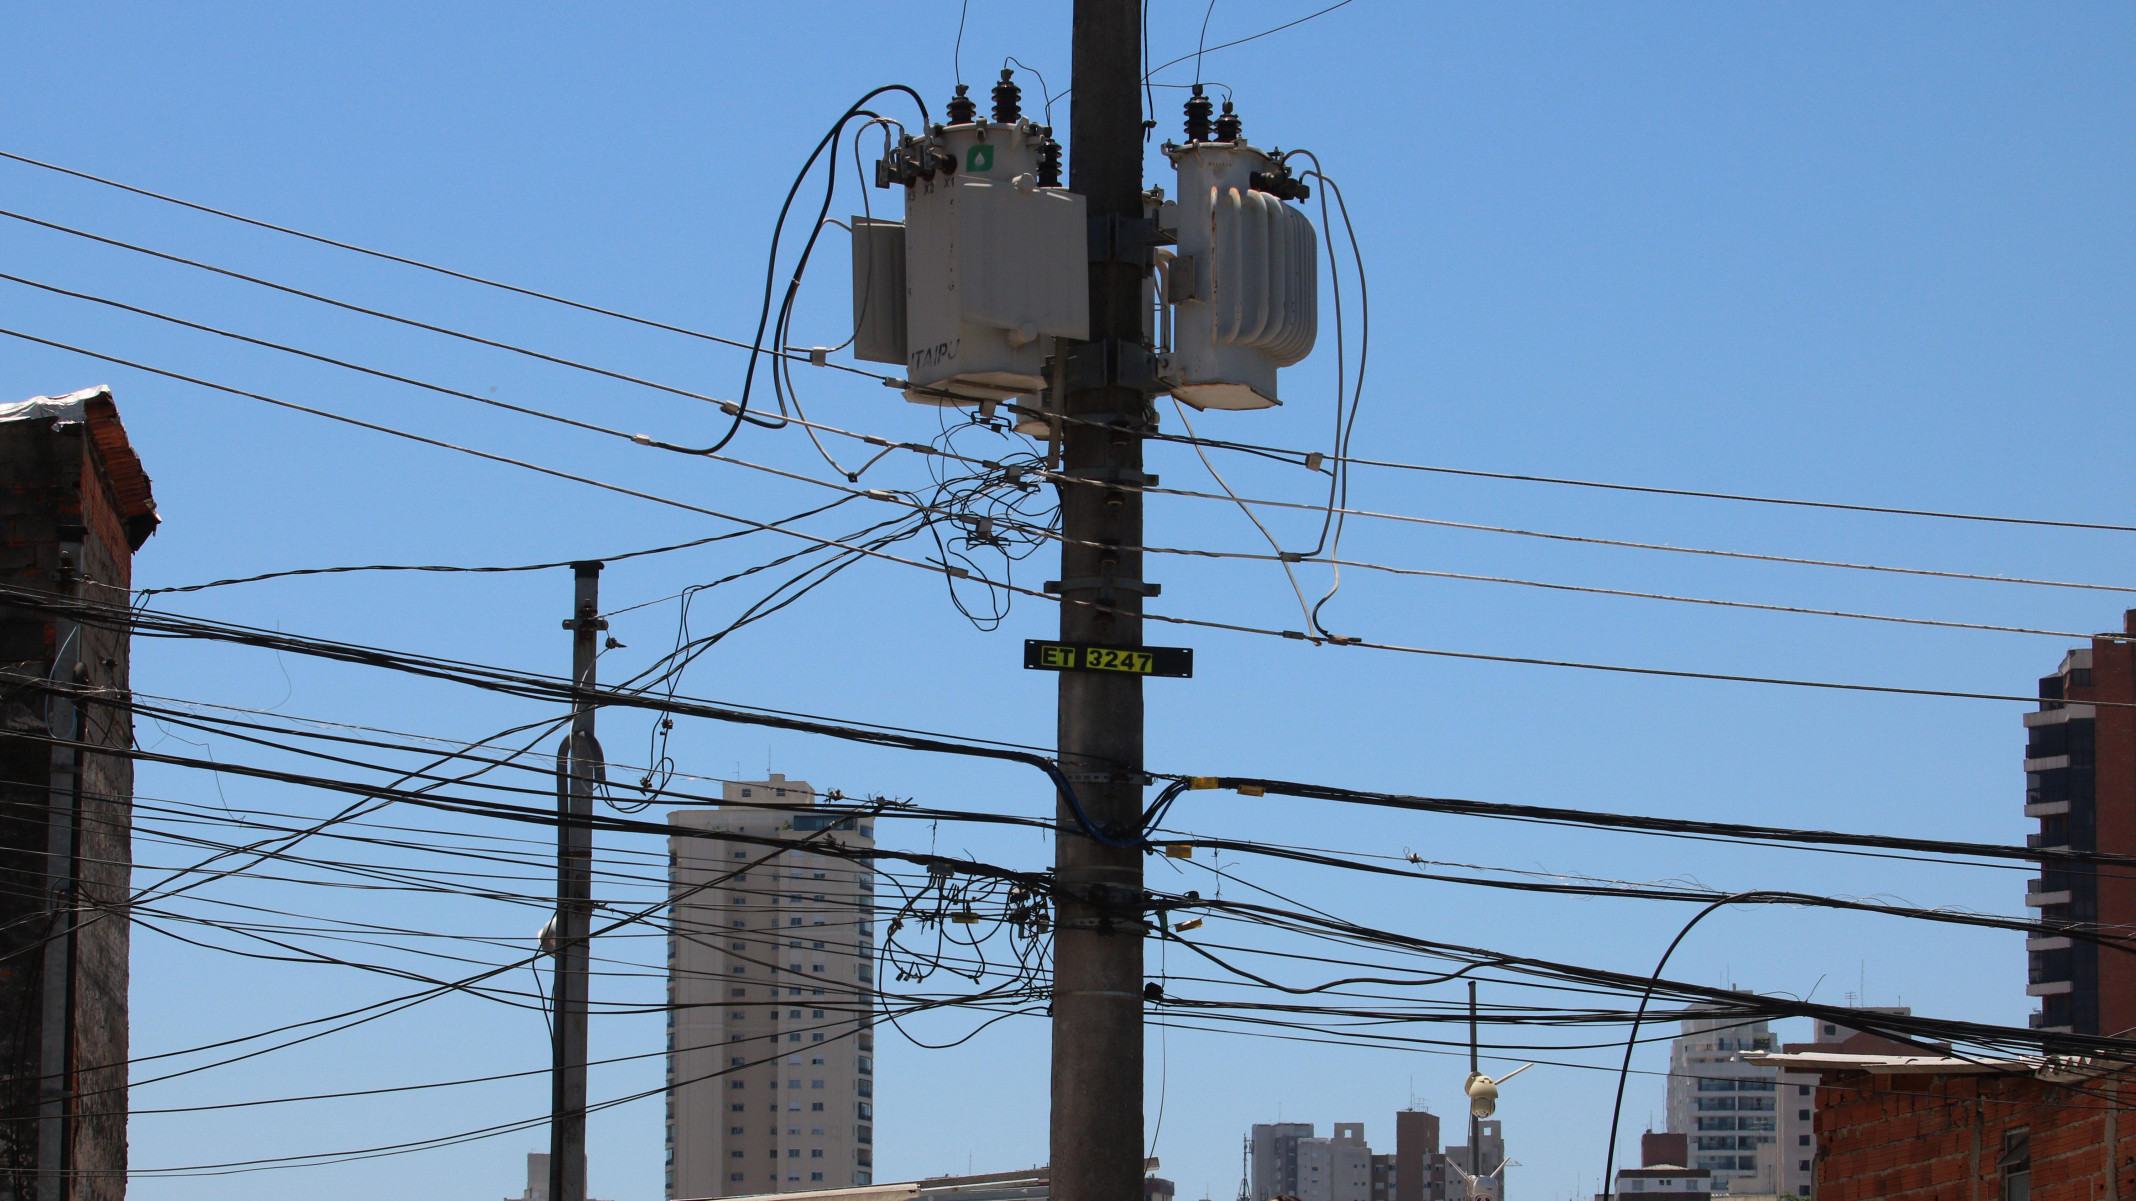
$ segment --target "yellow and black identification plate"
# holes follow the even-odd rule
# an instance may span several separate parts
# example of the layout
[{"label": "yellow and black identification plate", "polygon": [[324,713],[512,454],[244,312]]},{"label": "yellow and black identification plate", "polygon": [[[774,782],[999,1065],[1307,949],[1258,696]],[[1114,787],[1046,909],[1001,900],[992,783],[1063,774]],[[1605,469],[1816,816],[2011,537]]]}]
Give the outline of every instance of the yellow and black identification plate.
[{"label": "yellow and black identification plate", "polygon": [[1161,647],[1119,648],[1089,644],[1026,639],[1024,667],[1034,670],[1061,671],[1095,671],[1188,679],[1193,673],[1193,652],[1191,648]]}]

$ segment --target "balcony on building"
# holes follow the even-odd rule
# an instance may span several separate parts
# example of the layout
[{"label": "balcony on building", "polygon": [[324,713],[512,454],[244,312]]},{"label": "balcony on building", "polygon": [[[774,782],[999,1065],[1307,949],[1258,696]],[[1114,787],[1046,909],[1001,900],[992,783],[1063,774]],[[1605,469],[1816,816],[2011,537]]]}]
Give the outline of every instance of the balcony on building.
[{"label": "balcony on building", "polygon": [[2072,894],[2067,887],[2058,887],[2050,891],[2045,880],[2037,877],[2027,881],[2025,904],[2028,908],[2041,909],[2071,904]]}]

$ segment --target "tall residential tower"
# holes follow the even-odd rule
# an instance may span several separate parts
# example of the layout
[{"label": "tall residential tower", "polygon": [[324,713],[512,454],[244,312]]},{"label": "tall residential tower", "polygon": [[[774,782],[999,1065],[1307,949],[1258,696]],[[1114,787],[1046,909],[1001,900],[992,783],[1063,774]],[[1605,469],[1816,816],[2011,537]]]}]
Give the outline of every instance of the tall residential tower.
[{"label": "tall residential tower", "polygon": [[[872,875],[865,862],[827,848],[871,849],[874,831],[868,818],[818,810],[810,785],[773,773],[769,780],[727,783],[719,809],[684,809],[671,813],[668,1078],[666,1195],[672,1199],[828,1189],[872,1184],[874,948]],[[804,838],[826,850],[779,849]]]},{"label": "tall residential tower", "polygon": [[[2039,830],[2027,843],[2036,847],[2136,854],[2136,710],[2126,707],[2136,702],[2136,643],[2102,634],[2087,648],[2069,650],[2055,673],[2039,680],[2039,710],[2026,715],[2024,814],[2038,820]],[[2028,936],[2028,994],[2041,1000],[2032,1025],[2043,1030],[2081,1034],[2120,1034],[2136,1027],[2136,962],[2126,955],[2102,955],[2099,946],[2059,936]],[[2073,865],[2042,864],[2039,876],[2029,881],[2024,902],[2045,920],[2096,923],[2112,929],[2136,922],[2136,879]],[[2136,610],[2124,615],[2124,630],[2136,636]]]}]

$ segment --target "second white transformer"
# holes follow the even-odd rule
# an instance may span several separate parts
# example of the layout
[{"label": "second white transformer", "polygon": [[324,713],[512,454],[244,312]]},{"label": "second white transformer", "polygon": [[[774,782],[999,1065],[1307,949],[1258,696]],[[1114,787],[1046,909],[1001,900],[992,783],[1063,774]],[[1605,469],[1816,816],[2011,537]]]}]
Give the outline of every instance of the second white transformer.
[{"label": "second white transformer", "polygon": [[1313,347],[1317,332],[1317,241],[1310,219],[1277,196],[1256,187],[1256,176],[1275,177],[1279,166],[1270,155],[1241,140],[1165,147],[1177,171],[1178,196],[1164,206],[1163,225],[1176,232],[1177,244],[1165,289],[1172,309],[1170,358],[1164,376],[1176,398],[1201,409],[1256,409],[1278,405],[1277,369],[1300,361]]}]

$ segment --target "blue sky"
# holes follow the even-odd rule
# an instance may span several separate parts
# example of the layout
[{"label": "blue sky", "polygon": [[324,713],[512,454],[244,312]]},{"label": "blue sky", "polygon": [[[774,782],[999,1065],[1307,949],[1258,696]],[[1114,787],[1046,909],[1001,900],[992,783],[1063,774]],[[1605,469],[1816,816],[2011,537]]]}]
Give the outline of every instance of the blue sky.
[{"label": "blue sky", "polygon": [[[1427,5],[1361,0],[1314,22],[1207,58],[1259,143],[1313,149],[1343,186],[1369,268],[1374,346],[1356,450],[1408,462],[1970,511],[2125,522],[2136,358],[2136,149],[2126,135],[2134,13],[2124,5]],[[1,90],[8,149],[334,236],[743,339],[754,326],[771,218],[798,162],[851,97],[893,80],[948,98],[957,4],[17,6]],[[2012,841],[2022,838],[2019,705],[1679,681],[1407,656],[1193,631],[1199,678],[1149,685],[1152,766],[1652,813]],[[136,561],[141,585],[354,562],[516,563],[604,553],[722,532],[705,518],[407,444],[61,352],[0,339],[0,395],[113,385],[166,521]],[[1330,628],[1380,641],[1536,657],[2024,694],[2067,642],[1352,572],[1327,612]],[[1020,638],[1049,633],[1053,611],[1023,600],[1000,632],[975,632],[922,573],[871,562],[707,655],[684,683],[693,695],[1030,742],[1050,737],[1052,678],[1020,671]],[[1992,527],[1360,470],[1352,503],[1367,509],[1594,536],[1969,572],[2136,585],[2125,535]],[[429,276],[0,161],[4,207],[723,397],[740,388],[739,353]],[[2022,875],[1388,814],[1207,792],[1180,802],[1182,828],[1372,854],[1639,880],[1672,878],[2021,912]],[[761,519],[822,502],[822,490],[585,435],[2,283],[6,326]],[[681,443],[718,432],[713,409],[275,296],[4,220],[6,271]],[[1835,571],[1356,521],[1348,557],[1433,570],[2071,631],[2116,627],[2126,595]],[[1359,1120],[1387,1142],[1401,1104],[1459,1112],[1460,1058],[1171,1031],[1149,1047],[1154,1149],[1186,1196],[1229,1197],[1251,1122]],[[2018,936],[1767,908],[1705,921],[1671,966],[1683,978],[2022,1025],[2028,1008]],[[170,610],[543,671],[563,669],[567,572],[320,577],[168,598]],[[1045,1157],[1045,1025],[1025,1018],[942,1052],[882,1036],[878,1179],[1030,1164]],[[1618,969],[1645,969],[1688,912],[1651,902],[1555,900],[1250,862],[1240,876],[1375,926]],[[456,997],[280,1054],[137,1089],[136,1110],[524,1070],[546,1061],[539,1015]],[[470,739],[545,711],[439,684],[236,648],[153,642],[138,647],[138,692]],[[540,1113],[547,1085],[534,1078],[385,1097],[135,1117],[131,1153],[141,1169],[383,1144]],[[134,1018],[138,1054],[201,1043],[391,994],[398,982],[344,969],[256,963],[136,931]],[[824,786],[1034,815],[1051,801],[1028,772],[687,722],[673,742],[682,770],[716,778],[776,769]],[[136,1180],[139,1199],[514,1193],[538,1130],[426,1153],[284,1172]],[[1508,1087],[1502,1110],[1523,1198],[1593,1192],[1606,1133],[1610,1073],[1541,1067]],[[445,932],[531,938],[535,908],[255,881],[211,896]],[[1286,629],[1299,622],[1286,585],[1265,563],[1157,562],[1164,611]],[[982,84],[1010,53],[1067,86],[1067,4],[972,4],[961,70]],[[1322,447],[1335,383],[1330,327],[1316,354],[1285,374],[1283,409],[1197,419],[1203,435]],[[633,1201],[660,1195],[658,1100],[593,1121],[593,1193]],[[603,581],[610,607],[654,601],[776,553],[754,539],[614,566]],[[895,438],[931,437],[938,417],[863,379],[803,374],[813,417]],[[144,768],[140,792],[189,806],[321,815],[337,801],[230,776]],[[1259,536],[1232,507],[1161,497],[1149,506],[1151,544],[1252,550]],[[1043,866],[1041,839],[886,822],[885,843]],[[847,313],[843,252],[833,241],[806,282],[797,336],[835,344]],[[672,600],[617,616],[611,679],[639,669],[676,636]],[[1153,63],[1192,49],[1204,6],[1158,1],[1149,15]],[[1310,500],[1312,476],[1229,456],[1226,477],[1249,494]],[[1212,44],[1291,20],[1307,5],[1219,0]],[[824,471],[796,432],[745,432],[734,454],[794,471]],[[601,1021],[596,1057],[657,1050],[658,1016]],[[657,1084],[653,1059],[596,1070],[596,1098]],[[1159,445],[1150,458],[1169,485],[1208,490],[1191,452]],[[603,722],[613,757],[642,763],[643,716]],[[695,602],[699,629],[733,615],[750,596],[721,588]],[[1662,1109],[1657,1078],[1633,1080],[1627,1132]],[[1151,869],[1160,886],[1209,888],[1200,866]],[[170,867],[189,852],[148,837],[136,860]],[[941,1042],[973,1024],[950,1013],[914,1029]],[[141,741],[187,752],[181,734],[142,721]],[[1180,91],[1157,92],[1161,132],[1175,130]],[[1286,513],[1278,535],[1310,542],[1310,514]]]}]

